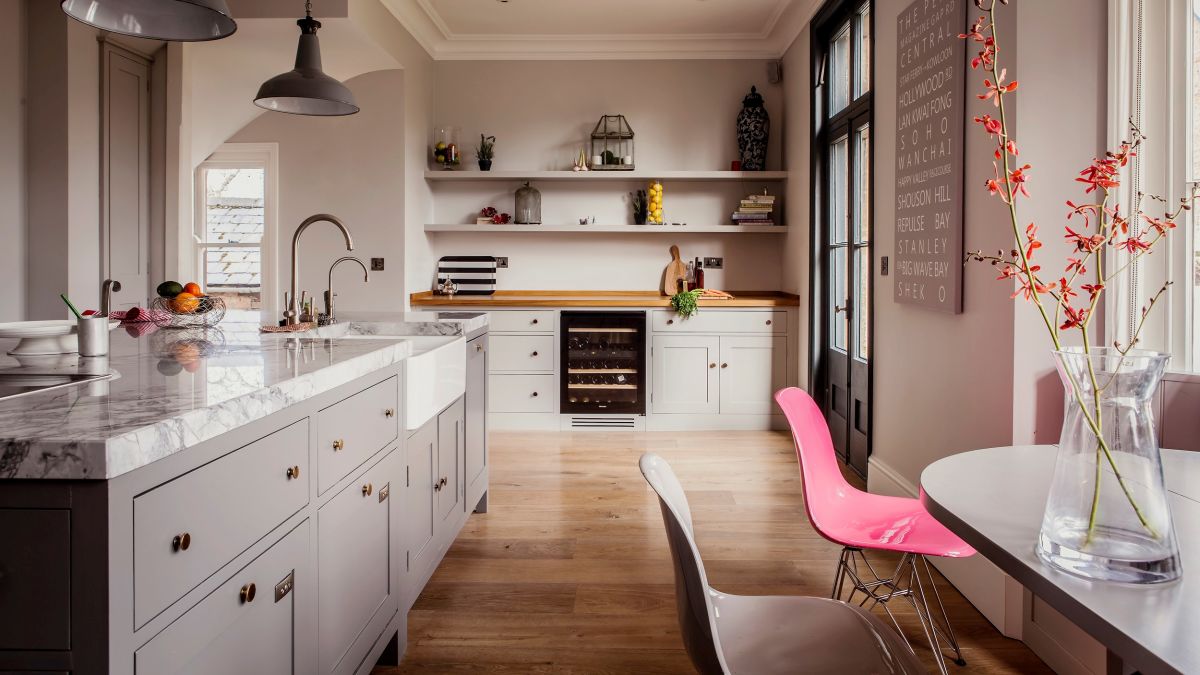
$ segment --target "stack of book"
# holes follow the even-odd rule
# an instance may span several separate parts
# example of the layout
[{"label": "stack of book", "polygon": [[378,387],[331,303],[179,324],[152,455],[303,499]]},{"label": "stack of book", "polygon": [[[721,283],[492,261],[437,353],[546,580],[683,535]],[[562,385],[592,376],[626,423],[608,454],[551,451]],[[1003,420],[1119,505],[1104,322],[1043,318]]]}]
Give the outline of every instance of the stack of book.
[{"label": "stack of book", "polygon": [[741,200],[739,208],[731,215],[735,225],[774,225],[775,196],[764,194],[752,194]]}]

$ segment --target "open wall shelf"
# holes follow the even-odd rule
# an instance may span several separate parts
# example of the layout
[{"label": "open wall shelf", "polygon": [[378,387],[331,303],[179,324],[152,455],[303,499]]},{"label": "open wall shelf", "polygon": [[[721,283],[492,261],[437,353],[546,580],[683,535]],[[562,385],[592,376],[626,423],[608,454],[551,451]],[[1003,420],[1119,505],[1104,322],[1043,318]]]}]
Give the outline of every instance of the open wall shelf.
[{"label": "open wall shelf", "polygon": [[425,224],[425,232],[456,232],[489,233],[513,232],[526,233],[573,233],[578,234],[599,233],[669,234],[674,235],[692,233],[752,234],[783,234],[788,231],[788,227],[769,225],[634,225],[623,224],[619,225],[591,224],[587,225],[569,224],[557,225],[553,224],[531,225]]},{"label": "open wall shelf", "polygon": [[424,177],[430,181],[462,182],[503,181],[562,181],[595,182],[646,181],[650,180],[704,182],[727,181],[758,182],[782,182],[788,180],[788,171],[667,171],[637,170],[631,171],[605,170],[580,172],[570,171],[519,171],[427,170]]}]

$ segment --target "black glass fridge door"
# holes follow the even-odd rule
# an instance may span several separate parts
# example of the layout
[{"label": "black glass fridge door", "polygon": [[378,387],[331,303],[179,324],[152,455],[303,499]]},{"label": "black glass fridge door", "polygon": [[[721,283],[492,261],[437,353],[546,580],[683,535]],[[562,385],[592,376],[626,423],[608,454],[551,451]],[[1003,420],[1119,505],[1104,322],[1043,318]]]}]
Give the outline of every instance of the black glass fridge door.
[{"label": "black glass fridge door", "polygon": [[587,413],[598,414],[646,414],[645,339],[646,316],[644,312],[562,312],[560,317],[562,368],[560,411],[567,414]]}]

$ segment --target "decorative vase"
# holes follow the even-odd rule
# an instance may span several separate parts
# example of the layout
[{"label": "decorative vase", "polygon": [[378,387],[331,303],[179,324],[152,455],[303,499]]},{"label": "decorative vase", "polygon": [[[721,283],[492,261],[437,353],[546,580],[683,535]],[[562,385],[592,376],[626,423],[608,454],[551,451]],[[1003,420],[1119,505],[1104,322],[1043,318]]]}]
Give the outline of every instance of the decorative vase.
[{"label": "decorative vase", "polygon": [[756,92],[756,87],[752,86],[751,93],[743,99],[743,108],[737,118],[737,138],[742,171],[760,171],[765,169],[770,125],[769,116],[763,104],[762,96]]},{"label": "decorative vase", "polygon": [[519,224],[541,224],[541,196],[539,191],[527,182],[521,187],[516,190],[515,197],[514,223]]},{"label": "decorative vase", "polygon": [[1041,560],[1076,575],[1091,579],[1136,583],[1157,583],[1177,579],[1182,573],[1150,404],[1170,355],[1134,350],[1123,355],[1115,348],[1092,348],[1089,355],[1077,346],[1055,352],[1056,365],[1065,388],[1065,414],[1055,468],[1037,547]]},{"label": "decorative vase", "polygon": [[481,171],[490,171],[492,164],[492,159],[481,159],[477,161]]}]

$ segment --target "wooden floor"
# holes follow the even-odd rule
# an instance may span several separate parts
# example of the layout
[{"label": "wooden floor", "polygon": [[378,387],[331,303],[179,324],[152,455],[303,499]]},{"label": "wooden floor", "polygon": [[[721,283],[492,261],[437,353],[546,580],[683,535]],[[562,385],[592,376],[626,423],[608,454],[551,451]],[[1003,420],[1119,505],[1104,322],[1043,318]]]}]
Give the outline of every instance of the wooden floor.
[{"label": "wooden floor", "polygon": [[[377,668],[376,675],[399,673],[692,673],[676,622],[671,561],[657,501],[636,468],[639,455],[654,450],[671,462],[690,498],[697,538],[712,586],[729,593],[827,595],[839,548],[819,537],[807,523],[790,436],[773,432],[639,433],[502,433],[491,434],[490,513],[473,515],[410,614],[408,651],[399,669]],[[968,666],[950,666],[952,673],[1032,673],[1051,672],[1024,644],[1003,637],[944,580],[939,579]],[[933,668],[930,650],[920,646],[918,620],[909,610],[899,618],[921,657]]]}]

